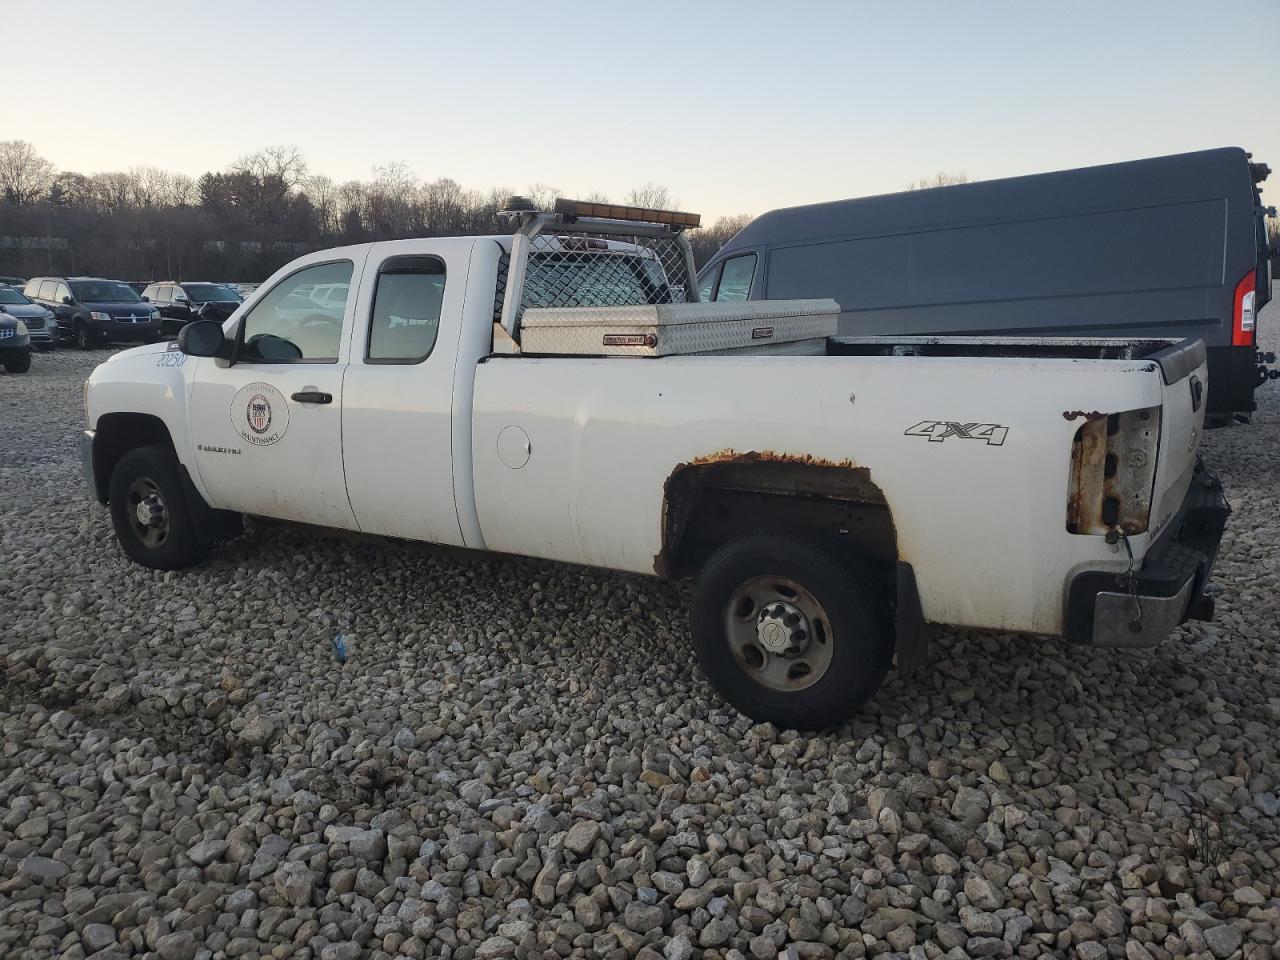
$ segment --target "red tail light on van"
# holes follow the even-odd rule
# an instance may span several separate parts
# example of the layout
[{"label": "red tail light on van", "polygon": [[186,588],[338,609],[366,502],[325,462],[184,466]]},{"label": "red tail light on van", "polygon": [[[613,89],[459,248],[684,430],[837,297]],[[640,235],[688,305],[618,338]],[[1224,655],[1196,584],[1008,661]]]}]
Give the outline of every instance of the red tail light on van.
[{"label": "red tail light on van", "polygon": [[1256,295],[1256,270],[1250,270],[1240,281],[1235,288],[1234,297],[1232,346],[1252,347],[1255,341]]}]

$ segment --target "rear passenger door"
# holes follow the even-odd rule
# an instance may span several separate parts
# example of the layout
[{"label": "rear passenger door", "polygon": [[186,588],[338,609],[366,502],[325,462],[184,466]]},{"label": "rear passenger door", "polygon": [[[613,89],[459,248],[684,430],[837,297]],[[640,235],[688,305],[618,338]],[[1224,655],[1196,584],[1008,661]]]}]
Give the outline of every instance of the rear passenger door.
[{"label": "rear passenger door", "polygon": [[455,505],[453,423],[455,371],[471,245],[470,241],[414,240],[373,244],[356,301],[350,363],[345,376],[342,415],[343,461],[351,506],[361,531],[435,543],[463,545],[463,537]]}]

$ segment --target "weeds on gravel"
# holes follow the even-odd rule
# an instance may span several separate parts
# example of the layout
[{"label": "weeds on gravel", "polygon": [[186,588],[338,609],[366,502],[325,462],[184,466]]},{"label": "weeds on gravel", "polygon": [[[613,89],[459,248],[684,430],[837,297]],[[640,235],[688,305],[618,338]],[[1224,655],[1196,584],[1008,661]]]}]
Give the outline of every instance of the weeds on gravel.
[{"label": "weeds on gravel", "polygon": [[1238,825],[1235,816],[1210,809],[1199,797],[1191,797],[1190,826],[1186,840],[1188,853],[1205,865],[1214,866],[1227,859],[1237,846]]}]

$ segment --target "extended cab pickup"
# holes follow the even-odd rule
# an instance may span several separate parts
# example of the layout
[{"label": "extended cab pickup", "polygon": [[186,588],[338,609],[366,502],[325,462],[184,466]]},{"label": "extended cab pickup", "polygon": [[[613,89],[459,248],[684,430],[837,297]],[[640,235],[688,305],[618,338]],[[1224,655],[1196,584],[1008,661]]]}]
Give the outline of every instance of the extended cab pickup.
[{"label": "extended cab pickup", "polygon": [[[1161,642],[1180,621],[1212,615],[1207,585],[1228,509],[1218,483],[1196,456],[1208,383],[1201,341],[834,337],[833,301],[698,304],[683,220],[653,211],[605,211],[612,219],[593,219],[567,201],[553,214],[519,209],[516,235],[381,242],[310,253],[277,272],[224,322],[189,323],[177,343],[127,349],[96,368],[86,384],[83,451],[89,481],[131,559],[162,570],[195,564],[247,514],[372,534],[694,580],[690,630],[700,664],[726,699],[753,718],[806,728],[849,717],[881,684],[896,652],[900,669],[921,661],[930,623],[1051,634],[1085,645],[1139,647]],[[672,261],[654,253],[661,242],[684,252]],[[335,295],[319,302],[307,294],[323,287]]]}]

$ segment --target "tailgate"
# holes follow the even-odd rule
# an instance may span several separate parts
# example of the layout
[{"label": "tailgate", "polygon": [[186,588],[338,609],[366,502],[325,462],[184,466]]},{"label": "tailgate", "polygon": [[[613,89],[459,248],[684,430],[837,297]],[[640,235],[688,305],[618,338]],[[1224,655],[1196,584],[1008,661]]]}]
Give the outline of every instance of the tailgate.
[{"label": "tailgate", "polygon": [[1208,389],[1207,355],[1202,340],[1192,339],[1170,346],[1150,356],[1159,366],[1163,382],[1160,436],[1149,529],[1153,541],[1176,515],[1187,493],[1197,461],[1199,442],[1203,427]]}]

